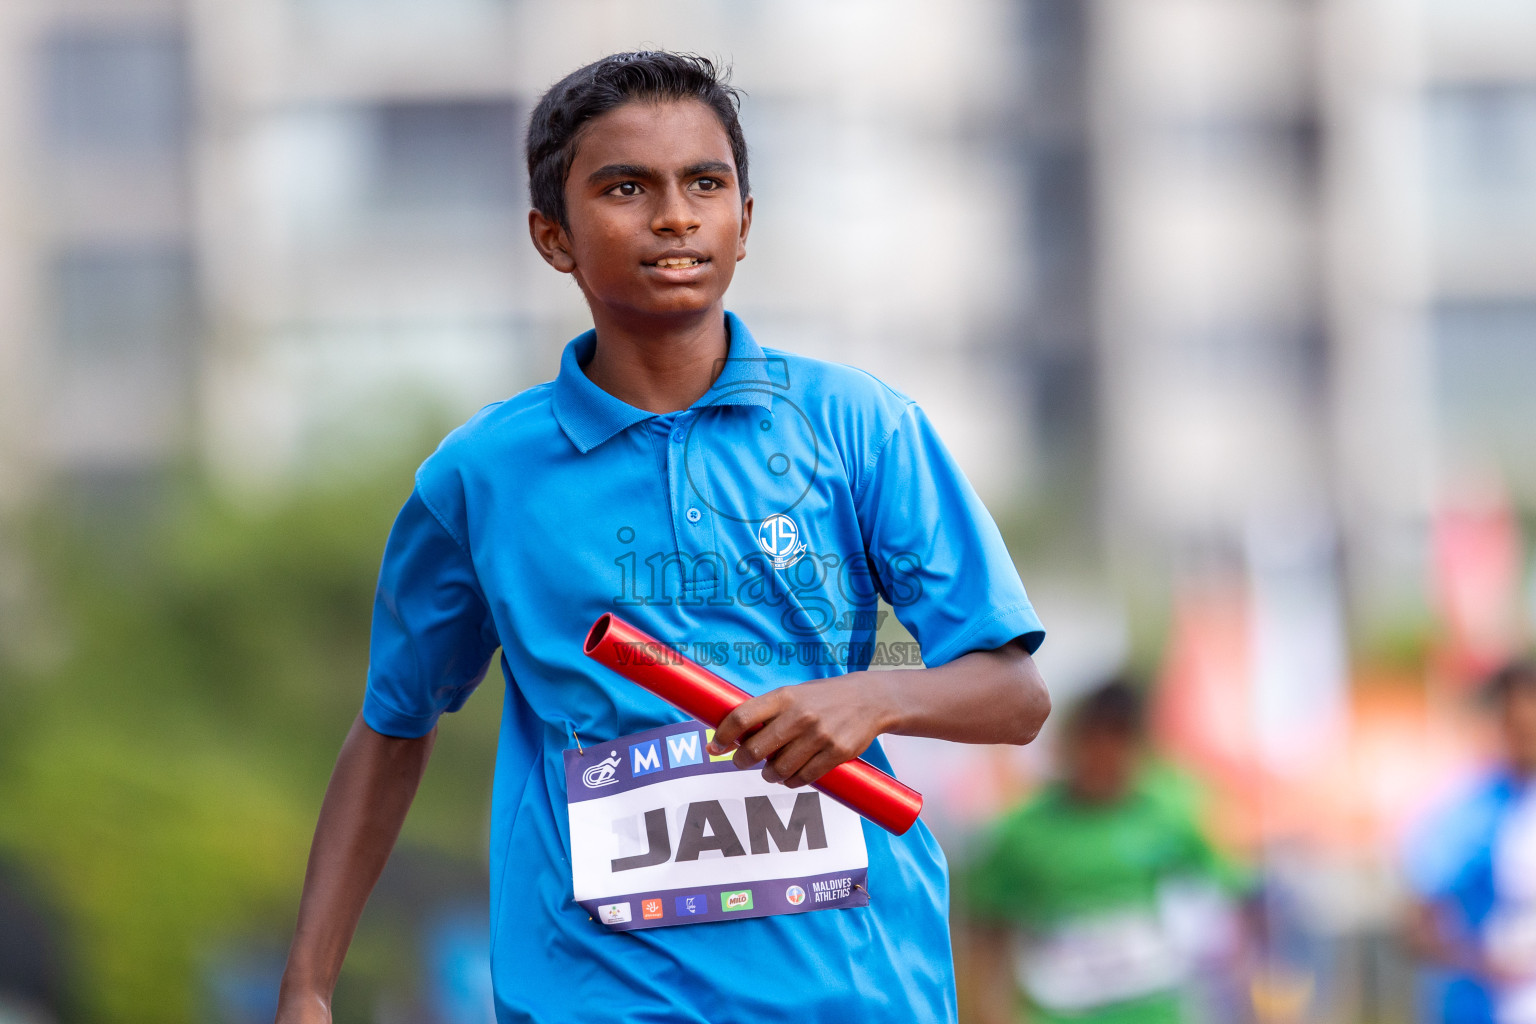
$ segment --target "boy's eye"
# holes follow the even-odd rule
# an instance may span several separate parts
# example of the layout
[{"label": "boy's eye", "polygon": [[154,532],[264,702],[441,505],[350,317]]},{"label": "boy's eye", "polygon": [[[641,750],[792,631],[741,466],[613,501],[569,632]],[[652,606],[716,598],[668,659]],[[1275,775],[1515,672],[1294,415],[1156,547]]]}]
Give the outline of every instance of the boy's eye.
[{"label": "boy's eye", "polygon": [[711,191],[716,190],[722,187],[722,183],[717,179],[709,178],[701,178],[694,182],[695,188],[701,191]]},{"label": "boy's eye", "polygon": [[640,187],[638,183],[634,182],[623,182],[614,186],[610,189],[610,193],[622,196],[634,196],[640,194]]}]

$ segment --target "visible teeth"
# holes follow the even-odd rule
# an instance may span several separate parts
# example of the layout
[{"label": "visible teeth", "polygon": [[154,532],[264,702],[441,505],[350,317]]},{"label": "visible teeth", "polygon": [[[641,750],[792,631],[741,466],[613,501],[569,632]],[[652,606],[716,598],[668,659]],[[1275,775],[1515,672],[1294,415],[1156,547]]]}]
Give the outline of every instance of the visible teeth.
[{"label": "visible teeth", "polygon": [[697,265],[703,261],[696,258],[665,258],[657,261],[656,265],[660,267],[673,268],[684,268]]}]

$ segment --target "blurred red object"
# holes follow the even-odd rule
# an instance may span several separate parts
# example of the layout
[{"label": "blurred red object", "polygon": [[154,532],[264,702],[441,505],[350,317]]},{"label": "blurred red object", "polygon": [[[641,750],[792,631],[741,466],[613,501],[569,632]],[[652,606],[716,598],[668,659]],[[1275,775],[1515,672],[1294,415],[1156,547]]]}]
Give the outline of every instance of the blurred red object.
[{"label": "blurred red object", "polygon": [[1436,658],[1443,677],[1459,688],[1472,687],[1520,650],[1524,640],[1520,610],[1523,557],[1520,524],[1504,487],[1487,482],[1474,486],[1464,486],[1442,505],[1434,518],[1432,540],[1435,603],[1446,631]]},{"label": "blurred red object", "polygon": [[1222,779],[1228,785],[1246,788],[1258,770],[1251,677],[1251,636],[1247,596],[1242,586],[1211,584],[1176,595],[1170,637],[1153,715],[1154,734],[1162,747],[1203,775]]},{"label": "blurred red object", "polygon": [[[1475,772],[1487,743],[1479,719],[1461,702],[1437,700],[1418,673],[1355,675],[1346,698],[1348,709],[1330,742],[1311,745],[1311,756],[1287,767],[1265,762],[1259,742],[1252,666],[1251,611],[1242,586],[1207,583],[1176,598],[1169,645],[1153,709],[1154,736],[1162,752],[1197,776],[1208,788],[1209,825],[1224,846],[1253,853],[1276,839],[1300,840],[1315,848],[1360,852],[1388,850],[1405,825]],[[1316,738],[1297,735],[1298,747]]]}]

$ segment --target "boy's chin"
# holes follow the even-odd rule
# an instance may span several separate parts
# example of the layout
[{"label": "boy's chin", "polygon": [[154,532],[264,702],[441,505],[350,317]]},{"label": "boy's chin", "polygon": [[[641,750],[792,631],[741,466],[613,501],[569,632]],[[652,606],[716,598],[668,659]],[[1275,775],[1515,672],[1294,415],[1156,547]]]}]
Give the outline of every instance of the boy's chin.
[{"label": "boy's chin", "polygon": [[675,319],[706,314],[719,307],[723,298],[723,291],[679,288],[662,294],[649,294],[610,304],[604,303],[617,316],[664,319]]}]

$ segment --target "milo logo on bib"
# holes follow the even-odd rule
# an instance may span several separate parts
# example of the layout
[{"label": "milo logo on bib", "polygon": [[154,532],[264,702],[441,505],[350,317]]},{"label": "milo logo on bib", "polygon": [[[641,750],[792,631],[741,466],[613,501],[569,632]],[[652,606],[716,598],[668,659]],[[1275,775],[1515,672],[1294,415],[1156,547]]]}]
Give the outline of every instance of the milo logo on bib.
[{"label": "milo logo on bib", "polygon": [[694,721],[647,731],[565,754],[574,899],[599,923],[616,931],[867,905],[867,856],[860,817],[849,809],[813,790],[793,790],[762,780],[759,767],[738,771],[728,755],[710,758],[704,748],[711,730]]}]

